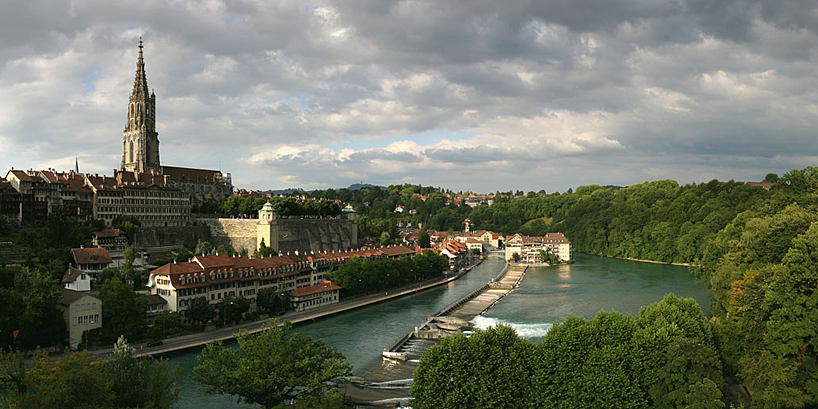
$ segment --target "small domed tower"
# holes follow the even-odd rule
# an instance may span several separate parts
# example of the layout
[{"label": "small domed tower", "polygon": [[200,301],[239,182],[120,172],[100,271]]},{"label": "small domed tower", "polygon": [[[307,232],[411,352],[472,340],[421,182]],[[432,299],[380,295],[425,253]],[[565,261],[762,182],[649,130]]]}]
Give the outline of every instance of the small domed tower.
[{"label": "small domed tower", "polygon": [[260,248],[262,240],[263,240],[266,246],[278,250],[279,242],[278,243],[279,234],[278,223],[274,209],[271,203],[268,200],[258,212],[259,218],[257,224],[257,244],[256,249]]}]

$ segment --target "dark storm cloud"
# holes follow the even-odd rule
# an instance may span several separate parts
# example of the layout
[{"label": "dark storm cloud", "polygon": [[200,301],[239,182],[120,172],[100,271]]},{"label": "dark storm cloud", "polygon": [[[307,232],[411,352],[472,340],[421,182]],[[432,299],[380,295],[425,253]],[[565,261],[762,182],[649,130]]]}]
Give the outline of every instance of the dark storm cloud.
[{"label": "dark storm cloud", "polygon": [[[736,1],[691,0],[427,1],[337,0],[308,3],[297,1],[100,1],[52,1],[4,2],[0,22],[0,164],[6,167],[65,166],[76,151],[87,168],[103,171],[117,166],[126,102],[133,78],[137,38],[144,35],[148,82],[157,92],[157,112],[163,160],[175,165],[216,167],[221,163],[241,187],[344,184],[368,173],[380,183],[410,181],[431,184],[444,180],[453,188],[505,189],[509,187],[559,189],[590,181],[594,172],[611,176],[618,185],[649,178],[695,175],[683,163],[700,168],[706,177],[743,178],[753,160],[776,171],[806,163],[818,144],[813,135],[818,123],[818,53],[818,9],[813,1],[740,0]],[[559,186],[543,186],[542,172],[569,169]],[[433,141],[420,137],[427,133],[475,136]],[[524,164],[529,171],[509,174],[508,163]]]}]

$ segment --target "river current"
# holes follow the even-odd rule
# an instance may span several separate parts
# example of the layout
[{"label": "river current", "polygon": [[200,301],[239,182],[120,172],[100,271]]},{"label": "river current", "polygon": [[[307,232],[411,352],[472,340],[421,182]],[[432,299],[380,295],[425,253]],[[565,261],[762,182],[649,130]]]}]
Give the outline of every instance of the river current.
[{"label": "river current", "polygon": [[[613,310],[633,315],[637,314],[640,307],[660,300],[667,292],[682,297],[692,297],[698,302],[705,314],[709,315],[710,291],[701,283],[697,283],[684,267],[627,261],[576,253],[574,264],[529,269],[520,286],[484,315],[473,320],[477,326],[483,328],[500,323],[510,324],[519,335],[535,341],[542,337],[554,322],[562,320],[571,315],[591,317],[601,310]],[[331,316],[311,323],[297,325],[294,330],[320,339],[345,355],[354,368],[356,374],[375,380],[401,379],[411,377],[412,365],[386,362],[380,356],[382,350],[437,310],[485,283],[500,272],[504,264],[498,257],[492,257],[461,278],[451,283],[425,292]],[[199,349],[171,356],[170,361],[182,366],[185,372],[179,384],[180,394],[179,407],[200,409],[249,406],[237,403],[235,398],[203,394],[201,386],[189,379]],[[371,399],[388,397],[389,394],[372,393]]]}]

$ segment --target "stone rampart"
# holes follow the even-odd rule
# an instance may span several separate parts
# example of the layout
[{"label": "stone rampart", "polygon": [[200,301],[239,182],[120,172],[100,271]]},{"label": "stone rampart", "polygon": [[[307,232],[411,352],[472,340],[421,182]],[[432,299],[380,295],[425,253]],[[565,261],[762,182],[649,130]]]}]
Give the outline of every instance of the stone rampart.
[{"label": "stone rampart", "polygon": [[177,227],[139,227],[135,229],[134,245],[137,250],[147,250],[158,247],[178,247],[187,246],[191,247],[196,245],[198,241],[211,241],[211,229],[205,226],[179,226]]},{"label": "stone rampart", "polygon": [[238,251],[245,248],[251,255],[256,248],[257,219],[209,218],[203,218],[201,219],[196,219],[197,224],[206,226],[210,232],[210,241],[214,246],[225,245],[229,246]]},{"label": "stone rampart", "polygon": [[[278,234],[278,250],[285,251],[336,251],[347,250],[357,247],[357,226],[354,222],[344,218],[318,219],[278,218],[275,225],[271,227]],[[234,250],[246,249],[252,254],[257,244],[257,219],[199,218],[197,224],[207,226],[210,230],[210,241],[216,246],[223,244],[231,246]]]},{"label": "stone rampart", "polygon": [[348,250],[357,247],[357,243],[353,243],[353,222],[346,219],[278,219],[279,231],[279,251],[292,251],[296,250],[307,251],[335,251]]}]

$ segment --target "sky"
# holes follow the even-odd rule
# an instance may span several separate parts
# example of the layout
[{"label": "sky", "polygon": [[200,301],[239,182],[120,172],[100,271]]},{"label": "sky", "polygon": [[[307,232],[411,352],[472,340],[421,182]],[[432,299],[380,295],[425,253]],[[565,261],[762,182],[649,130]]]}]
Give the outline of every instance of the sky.
[{"label": "sky", "polygon": [[686,183],[716,180],[761,180],[765,175],[818,164],[818,3],[813,1],[625,0],[390,1],[386,0],[306,1],[0,0],[0,168],[72,169],[77,156],[82,172],[111,174],[121,163],[122,134],[135,72],[139,37],[143,37],[148,85],[155,91],[161,162],[166,165],[218,169],[231,173],[235,187],[257,189],[344,187],[359,182],[385,185],[410,183],[481,192],[508,190],[563,191],[583,184],[626,185],[662,178]]}]

